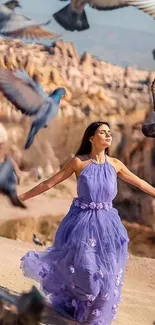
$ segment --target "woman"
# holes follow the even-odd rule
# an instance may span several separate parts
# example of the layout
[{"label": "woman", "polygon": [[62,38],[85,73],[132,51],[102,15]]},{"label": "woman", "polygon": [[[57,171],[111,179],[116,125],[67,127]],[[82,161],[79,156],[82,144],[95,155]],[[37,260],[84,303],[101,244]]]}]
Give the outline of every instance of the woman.
[{"label": "woman", "polygon": [[55,236],[54,244],[44,252],[38,252],[30,251],[22,258],[21,267],[25,275],[34,279],[40,283],[43,291],[49,295],[49,299],[58,312],[83,324],[104,325],[110,324],[115,317],[121,296],[121,291],[128,252],[128,245],[129,239],[126,230],[121,221],[116,209],[112,207],[112,202],[117,193],[117,175],[125,181],[137,187],[150,195],[155,196],[155,188],[129,171],[123,163],[117,159],[108,156],[107,153],[112,141],[112,136],[108,123],[104,122],[94,122],[88,126],[85,132],[79,149],[74,157],[58,173],[29,191],[21,195],[20,199],[24,201],[41,193],[47,190],[66,179],[74,173],[77,175],[77,187],[78,197],[74,199],[68,213],[59,226]]}]

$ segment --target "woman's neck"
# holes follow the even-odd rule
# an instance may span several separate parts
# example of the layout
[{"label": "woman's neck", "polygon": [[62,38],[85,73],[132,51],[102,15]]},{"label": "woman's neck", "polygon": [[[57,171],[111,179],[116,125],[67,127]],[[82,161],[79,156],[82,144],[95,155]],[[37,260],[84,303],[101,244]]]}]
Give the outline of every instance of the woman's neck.
[{"label": "woman's neck", "polygon": [[92,149],[91,153],[90,151],[90,157],[94,160],[95,160],[99,163],[101,163],[105,161],[105,150],[95,150]]}]

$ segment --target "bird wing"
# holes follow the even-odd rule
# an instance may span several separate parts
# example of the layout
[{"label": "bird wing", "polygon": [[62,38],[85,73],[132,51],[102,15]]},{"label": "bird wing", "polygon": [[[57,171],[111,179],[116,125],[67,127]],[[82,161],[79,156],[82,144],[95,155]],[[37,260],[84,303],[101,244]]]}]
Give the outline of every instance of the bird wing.
[{"label": "bird wing", "polygon": [[16,188],[17,178],[16,176],[14,167],[12,162],[11,159],[7,158],[4,162],[0,164],[0,192],[7,195],[11,201],[13,205],[18,206],[22,208],[26,208],[26,207],[19,199],[17,195]]},{"label": "bird wing", "polygon": [[13,172],[14,170],[13,164],[12,163],[10,159],[8,158],[2,163],[0,163],[0,190],[2,186],[6,184],[6,180],[8,180],[8,175],[10,175],[10,171]]},{"label": "bird wing", "polygon": [[17,70],[13,72],[14,75],[18,78],[19,78],[25,82],[23,83],[25,83],[32,87],[36,93],[37,93],[42,97],[46,99],[48,98],[48,96],[44,91],[41,85],[33,80],[25,70]]},{"label": "bird wing", "polygon": [[35,115],[39,110],[45,102],[45,99],[44,99],[36,93],[33,88],[20,79],[15,76],[14,75],[10,70],[6,69],[0,68],[0,89],[6,97],[11,103],[15,105],[16,108],[26,115]]},{"label": "bird wing", "polygon": [[15,189],[14,191],[11,191],[10,195],[9,193],[9,197],[11,201],[14,206],[17,206],[21,208],[26,209],[26,207],[23,203],[23,202],[20,201],[17,195],[17,193]]},{"label": "bird wing", "polygon": [[144,122],[142,126],[142,130],[143,134],[147,137],[155,138],[155,111],[151,112],[153,113],[150,113]]},{"label": "bird wing", "polygon": [[88,0],[88,2],[90,6],[99,10],[110,10],[124,7],[129,6],[134,6],[140,9],[146,13],[147,13],[153,17],[155,17],[155,0]]},{"label": "bird wing", "polygon": [[151,89],[153,101],[153,106],[155,111],[155,79],[154,79],[151,85]]},{"label": "bird wing", "polygon": [[144,12],[148,14],[154,18],[155,18],[155,0],[129,0],[127,1],[128,5],[131,5],[136,7]]},{"label": "bird wing", "polygon": [[17,183],[17,178],[14,166],[11,159],[10,158],[6,158],[4,162],[0,164],[0,187],[7,188],[9,184],[9,188],[12,190],[14,190]]},{"label": "bird wing", "polygon": [[128,1],[126,0],[89,0],[88,2],[90,6],[90,7],[94,8],[98,10],[111,10],[119,8],[128,6]]},{"label": "bird wing", "polygon": [[9,293],[3,289],[1,287],[0,289],[0,299],[2,299],[11,303],[12,304],[17,305],[17,299]]},{"label": "bird wing", "polygon": [[61,36],[60,34],[54,33],[48,31],[42,27],[48,25],[51,21],[52,20],[48,20],[48,21],[41,24],[39,24],[36,22],[27,17],[18,14],[12,13],[9,18],[9,19],[4,22],[3,21],[1,22],[0,20],[0,33],[5,36],[20,37],[22,37],[34,39],[42,38],[55,39]]},{"label": "bird wing", "polygon": [[6,6],[2,4],[0,4],[0,21],[4,21],[8,19],[9,19],[10,16],[12,12],[12,10],[11,10]]}]

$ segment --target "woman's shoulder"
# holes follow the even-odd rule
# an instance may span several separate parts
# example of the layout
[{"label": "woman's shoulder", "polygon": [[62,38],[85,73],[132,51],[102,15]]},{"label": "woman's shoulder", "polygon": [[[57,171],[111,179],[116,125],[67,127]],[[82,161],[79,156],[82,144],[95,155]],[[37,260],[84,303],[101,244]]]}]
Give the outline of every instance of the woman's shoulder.
[{"label": "woman's shoulder", "polygon": [[86,161],[88,160],[88,156],[84,155],[77,155],[79,156],[75,156],[70,159],[69,162],[70,165],[74,166],[75,169],[81,166],[81,164],[82,164]]},{"label": "woman's shoulder", "polygon": [[110,162],[118,163],[120,160],[118,158],[110,156],[107,155],[107,160]]},{"label": "woman's shoulder", "polygon": [[79,167],[82,165],[83,165],[83,163],[87,162],[89,158],[88,157],[87,155],[76,155],[78,156],[74,156],[72,159],[74,166]]},{"label": "woman's shoulder", "polygon": [[71,171],[72,171],[72,173],[76,172],[75,173],[77,177],[78,177],[78,176],[84,167],[87,165],[88,157],[80,156],[75,156],[73,157],[67,162],[66,163],[62,168],[62,170]]},{"label": "woman's shoulder", "polygon": [[117,174],[120,170],[122,165],[122,163],[118,158],[109,156],[107,154],[107,161],[111,164],[112,164],[115,169],[117,172]]},{"label": "woman's shoulder", "polygon": [[77,160],[79,162],[83,162],[89,159],[88,155],[78,155],[74,157],[76,161]]}]

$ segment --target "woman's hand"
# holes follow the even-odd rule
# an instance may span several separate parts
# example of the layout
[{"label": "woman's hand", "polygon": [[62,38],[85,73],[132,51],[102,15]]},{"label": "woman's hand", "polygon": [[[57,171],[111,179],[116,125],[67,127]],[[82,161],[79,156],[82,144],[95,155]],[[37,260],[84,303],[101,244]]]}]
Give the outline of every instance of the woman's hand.
[{"label": "woman's hand", "polygon": [[26,199],[24,194],[20,194],[22,195],[18,196],[19,200],[21,201],[25,201]]}]

